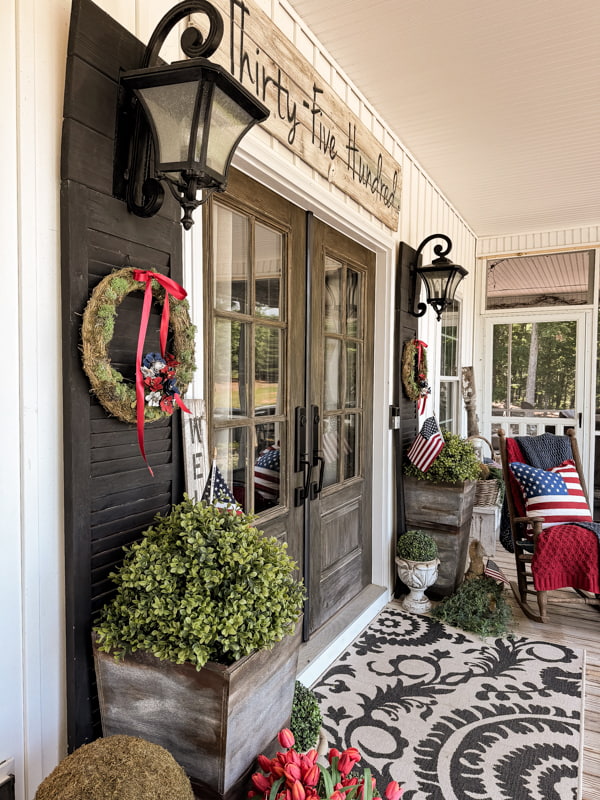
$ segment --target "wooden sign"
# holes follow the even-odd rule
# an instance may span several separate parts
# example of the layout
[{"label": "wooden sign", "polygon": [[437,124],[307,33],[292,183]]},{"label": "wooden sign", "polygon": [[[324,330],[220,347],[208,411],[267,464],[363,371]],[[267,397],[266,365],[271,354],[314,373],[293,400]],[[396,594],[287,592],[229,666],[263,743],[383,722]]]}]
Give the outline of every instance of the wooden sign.
[{"label": "wooden sign", "polygon": [[185,399],[185,402],[191,413],[182,415],[182,431],[184,456],[185,485],[188,496],[196,502],[200,501],[208,477],[210,466],[208,456],[208,439],[205,400]]},{"label": "wooden sign", "polygon": [[323,78],[273,23],[253,0],[215,0],[215,4],[224,15],[225,33],[220,47],[211,59],[229,70],[234,77],[270,109],[271,113],[264,126],[283,145],[390,228],[397,230],[400,204],[401,180],[401,167],[362,122],[354,115]]}]

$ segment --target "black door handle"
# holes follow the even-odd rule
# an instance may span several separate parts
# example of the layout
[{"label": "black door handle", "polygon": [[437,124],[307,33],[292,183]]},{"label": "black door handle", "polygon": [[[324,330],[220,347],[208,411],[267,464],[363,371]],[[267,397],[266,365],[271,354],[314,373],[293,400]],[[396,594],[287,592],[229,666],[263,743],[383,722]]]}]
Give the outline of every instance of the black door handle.
[{"label": "black door handle", "polygon": [[294,472],[296,473],[303,470],[305,459],[307,458],[306,447],[307,423],[306,408],[298,406],[295,409],[294,460]]},{"label": "black door handle", "polygon": [[312,429],[311,430],[312,454],[312,465],[315,466],[319,463],[319,447],[320,441],[319,437],[320,433],[319,427],[320,423],[320,415],[319,406],[315,405],[311,405],[311,412],[310,416]]},{"label": "black door handle", "polygon": [[325,460],[323,456],[318,455],[317,458],[319,465],[319,475],[318,482],[314,482],[311,484],[310,499],[313,500],[317,498],[320,494],[323,488],[324,472]]}]

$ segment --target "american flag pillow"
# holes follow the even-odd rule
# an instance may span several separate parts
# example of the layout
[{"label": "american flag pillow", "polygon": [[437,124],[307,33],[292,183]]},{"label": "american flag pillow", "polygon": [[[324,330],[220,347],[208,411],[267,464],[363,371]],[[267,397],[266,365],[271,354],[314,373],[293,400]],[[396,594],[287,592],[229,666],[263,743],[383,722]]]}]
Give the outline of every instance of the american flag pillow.
[{"label": "american flag pillow", "polygon": [[519,462],[510,463],[510,468],[521,488],[525,501],[526,515],[530,517],[544,516],[543,529],[558,524],[572,522],[592,522],[592,517],[573,461],[566,461],[551,470],[547,471]]}]

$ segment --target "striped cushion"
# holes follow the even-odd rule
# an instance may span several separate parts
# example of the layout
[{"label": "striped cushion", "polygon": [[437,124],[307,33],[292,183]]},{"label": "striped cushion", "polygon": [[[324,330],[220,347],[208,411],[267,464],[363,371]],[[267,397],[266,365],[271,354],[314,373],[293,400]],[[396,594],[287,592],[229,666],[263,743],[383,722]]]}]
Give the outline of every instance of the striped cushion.
[{"label": "striped cushion", "polygon": [[557,524],[568,522],[592,522],[592,517],[573,460],[568,460],[548,471],[532,467],[527,464],[516,462],[510,463],[510,468],[521,488],[525,501],[526,515],[531,517],[540,516],[545,518],[541,528],[547,528]]}]

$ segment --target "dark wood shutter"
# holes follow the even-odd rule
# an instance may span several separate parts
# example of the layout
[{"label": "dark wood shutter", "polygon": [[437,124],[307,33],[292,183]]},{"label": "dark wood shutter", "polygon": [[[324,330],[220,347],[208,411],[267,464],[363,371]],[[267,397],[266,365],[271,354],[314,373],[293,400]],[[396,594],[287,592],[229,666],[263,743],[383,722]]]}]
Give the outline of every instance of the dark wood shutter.
[{"label": "dark wood shutter", "polygon": [[[101,735],[90,641],[92,619],[112,591],[109,573],[122,557],[122,546],[136,540],[158,512],[164,512],[181,499],[183,477],[179,412],[169,419],[145,426],[146,450],[156,477],[151,476],[138,451],[136,428],[109,416],[91,393],[80,358],[81,317],[92,290],[103,277],[115,269],[131,266],[161,272],[182,281],[180,208],[169,196],[160,215],[148,220],[130,215],[123,201],[112,196],[119,71],[140,65],[144,45],[89,0],[73,0],[66,75],[61,170],[61,207],[65,514],[68,742],[70,751]],[[143,294],[134,292],[120,306],[110,353],[114,366],[127,377],[133,378],[137,336]],[[158,309],[154,309],[145,351],[158,350]]]},{"label": "dark wood shutter", "polygon": [[396,277],[395,298],[394,374],[394,384],[393,388],[394,404],[400,408],[401,426],[394,433],[394,456],[396,483],[396,534],[404,529],[404,502],[402,482],[402,470],[404,453],[415,437],[418,431],[418,421],[415,402],[409,400],[402,388],[401,371],[401,363],[404,343],[418,336],[418,319],[409,313],[410,293],[410,266],[416,255],[416,251],[405,243],[400,243]]}]

